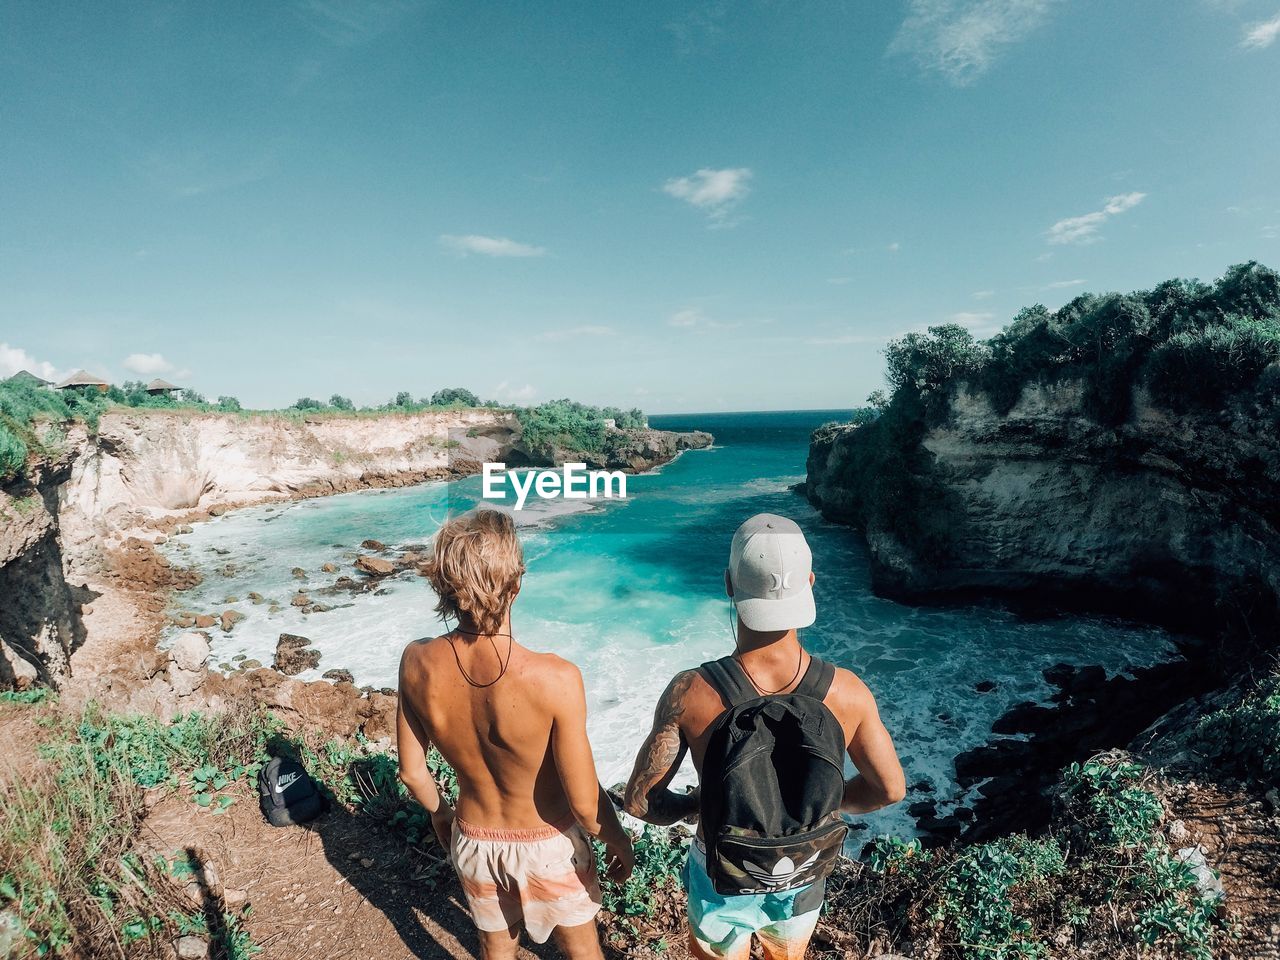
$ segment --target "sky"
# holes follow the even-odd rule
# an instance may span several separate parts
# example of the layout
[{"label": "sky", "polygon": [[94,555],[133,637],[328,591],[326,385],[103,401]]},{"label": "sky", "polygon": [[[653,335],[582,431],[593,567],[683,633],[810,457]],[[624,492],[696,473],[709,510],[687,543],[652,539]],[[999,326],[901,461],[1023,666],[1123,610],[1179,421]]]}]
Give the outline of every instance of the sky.
[{"label": "sky", "polygon": [[1059,306],[1084,291],[1145,289],[1173,275],[1210,279],[1250,258],[1280,268],[1280,0],[877,0],[506,4],[411,0],[83,4],[6,0],[0,7],[0,377],[24,367],[49,376],[83,367],[117,381],[158,376],[259,408],[341,393],[364,405],[459,384],[501,402],[532,403],[560,397],[667,412],[858,407],[882,383],[883,347],[892,336],[952,321],[989,336],[1026,304]]}]

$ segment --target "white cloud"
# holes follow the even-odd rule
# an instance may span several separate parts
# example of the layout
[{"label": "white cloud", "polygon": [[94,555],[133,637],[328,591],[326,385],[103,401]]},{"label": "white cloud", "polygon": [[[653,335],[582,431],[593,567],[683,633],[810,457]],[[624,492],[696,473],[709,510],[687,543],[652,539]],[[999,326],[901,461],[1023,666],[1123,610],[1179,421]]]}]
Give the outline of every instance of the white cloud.
[{"label": "white cloud", "polygon": [[901,245],[899,241],[894,241],[887,245],[887,250],[891,252],[897,252],[901,249]]},{"label": "white cloud", "polygon": [[27,371],[43,379],[55,382],[63,378],[63,373],[51,363],[38,360],[21,348],[11,346],[7,343],[0,341],[0,379],[6,379],[23,370]]},{"label": "white cloud", "polygon": [[606,337],[615,335],[617,331],[612,327],[601,325],[582,325],[576,327],[545,331],[537,335],[537,339],[549,341],[559,341],[591,337]]},{"label": "white cloud", "polygon": [[989,299],[995,295],[995,291],[989,290],[980,290],[974,292],[972,295],[974,299],[982,300]]},{"label": "white cloud", "polygon": [[504,237],[493,237],[481,235],[455,235],[443,234],[438,238],[442,244],[464,255],[473,253],[493,257],[543,257],[547,252],[545,248],[515,241]]},{"label": "white cloud", "polygon": [[174,365],[170,362],[160,353],[145,354],[141,353],[134,353],[125,358],[122,365],[129,371],[142,375],[154,376],[175,371]]},{"label": "white cloud", "polygon": [[1002,50],[1023,40],[1045,22],[1057,0],[909,0],[909,12],[890,45],[889,54],[911,54],[924,69],[938,72],[955,86],[967,85],[989,70]]},{"label": "white cloud", "polygon": [[715,224],[724,225],[729,212],[750,192],[751,169],[743,167],[722,169],[702,168],[691,176],[668,179],[661,189],[670,196],[683,200],[706,213]]},{"label": "white cloud", "polygon": [[706,318],[702,311],[696,308],[685,308],[672,315],[668,320],[669,325],[677,327],[693,327],[705,322]]},{"label": "white cloud", "polygon": [[1256,23],[1247,28],[1240,45],[1243,49],[1263,49],[1271,46],[1280,36],[1280,13],[1269,20]]},{"label": "white cloud", "polygon": [[507,380],[503,380],[490,391],[496,400],[506,403],[526,403],[537,397],[537,391],[530,383],[520,387],[514,387]]},{"label": "white cloud", "polygon": [[1132,192],[1107,198],[1102,209],[1083,215],[1062,219],[1051,226],[1047,232],[1047,239],[1050,244],[1075,244],[1082,245],[1092,243],[1101,239],[1098,232],[1102,225],[1110,218],[1127,211],[1138,205],[1148,195],[1141,192]]},{"label": "white cloud", "polygon": [[1064,289],[1082,285],[1087,281],[1083,279],[1065,280],[1055,281],[1046,285],[1044,289],[1051,290]]}]

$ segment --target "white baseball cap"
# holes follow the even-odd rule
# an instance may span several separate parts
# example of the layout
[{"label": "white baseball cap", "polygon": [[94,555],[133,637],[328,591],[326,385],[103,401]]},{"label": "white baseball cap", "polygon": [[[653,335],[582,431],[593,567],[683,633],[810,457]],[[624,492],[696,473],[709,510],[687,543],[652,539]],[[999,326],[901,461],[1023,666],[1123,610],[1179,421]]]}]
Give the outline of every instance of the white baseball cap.
[{"label": "white baseball cap", "polygon": [[742,623],[751,630],[770,631],[796,629],[811,625],[816,620],[816,609],[810,582],[812,557],[810,549],[799,526],[789,518],[765,513],[751,517],[738,528],[732,540],[728,570],[733,600]]}]

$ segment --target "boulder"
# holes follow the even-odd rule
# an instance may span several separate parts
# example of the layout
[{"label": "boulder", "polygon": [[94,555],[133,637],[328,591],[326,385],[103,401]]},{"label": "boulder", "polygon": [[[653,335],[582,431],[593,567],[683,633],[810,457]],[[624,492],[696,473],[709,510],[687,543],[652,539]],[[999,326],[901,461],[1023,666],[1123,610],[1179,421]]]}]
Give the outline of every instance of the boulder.
[{"label": "boulder", "polygon": [[219,620],[222,631],[226,633],[230,633],[236,623],[244,619],[244,615],[237,611],[229,609],[224,611],[220,616]]},{"label": "boulder", "polygon": [[378,552],[384,552],[388,549],[385,544],[375,539],[366,539],[361,544],[362,549]]},{"label": "boulder", "polygon": [[295,607],[304,607],[310,605],[311,601],[309,597],[304,593],[299,593],[292,598],[291,605]]},{"label": "boulder", "polygon": [[211,628],[218,622],[214,616],[206,614],[201,614],[194,618],[194,626],[200,629],[206,629]]},{"label": "boulder", "polygon": [[321,657],[320,651],[310,648],[311,641],[303,636],[286,633],[281,633],[277,645],[273,665],[276,670],[288,676],[294,676],[306,670],[318,668]]},{"label": "boulder", "polygon": [[337,682],[353,683],[354,679],[351,672],[342,668],[334,668],[323,673],[323,678]]},{"label": "boulder", "polygon": [[333,573],[337,573],[339,569],[338,565],[332,562],[325,562],[321,567],[322,572],[331,574]]},{"label": "boulder", "polygon": [[[167,671],[168,683],[177,698],[189,698],[204,685],[208,677],[207,663],[210,653],[210,644],[205,635],[194,632],[181,634],[170,649]],[[156,690],[157,694],[163,699],[162,691]]]},{"label": "boulder", "polygon": [[203,634],[192,632],[181,634],[169,650],[170,670],[175,666],[181,670],[193,672],[205,669],[210,652],[210,643]]},{"label": "boulder", "polygon": [[390,561],[385,559],[367,556],[360,556],[356,561],[356,567],[371,576],[380,577],[388,576],[395,572],[395,565]]}]

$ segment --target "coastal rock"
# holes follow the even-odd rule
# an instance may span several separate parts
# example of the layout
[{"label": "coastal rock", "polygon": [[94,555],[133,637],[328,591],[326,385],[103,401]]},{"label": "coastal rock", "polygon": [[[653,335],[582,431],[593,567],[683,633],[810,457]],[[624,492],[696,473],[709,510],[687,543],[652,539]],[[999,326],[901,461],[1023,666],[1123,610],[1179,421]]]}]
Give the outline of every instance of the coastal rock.
[{"label": "coastal rock", "polygon": [[286,633],[280,633],[273,662],[274,669],[288,676],[293,676],[308,670],[318,668],[321,658],[320,651],[310,647],[311,640],[303,636]]},{"label": "coastal rock", "polygon": [[[999,598],[1038,613],[1064,610],[1115,613],[1201,636],[1276,636],[1280,617],[1280,434],[1262,402],[1245,398],[1218,414],[1175,414],[1153,404],[1140,386],[1132,390],[1132,414],[1119,426],[1098,424],[1089,414],[1081,381],[1027,385],[1008,414],[998,413],[988,393],[960,383],[937,414],[890,435],[878,423],[824,427],[811,439],[804,493],[827,519],[854,524],[865,532],[876,593],[913,602],[944,602],[967,598]],[[893,482],[877,482],[890,471]]]},{"label": "coastal rock", "polygon": [[354,678],[351,672],[342,668],[337,668],[326,671],[321,676],[327,680],[350,683],[354,683]]},{"label": "coastal rock", "polygon": [[384,552],[388,549],[385,544],[375,539],[370,538],[362,541],[361,548],[367,550],[375,552]]},{"label": "coastal rock", "polygon": [[386,559],[362,555],[356,559],[355,566],[363,572],[376,577],[384,577],[393,574],[397,568],[392,562]]},{"label": "coastal rock", "polygon": [[223,612],[219,617],[219,621],[222,631],[226,633],[230,633],[234,627],[234,625],[245,618],[243,614],[235,610],[229,610]]}]

